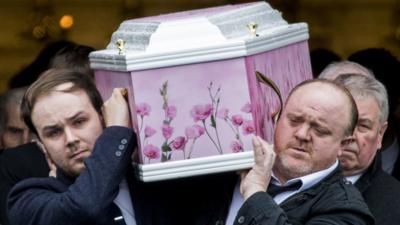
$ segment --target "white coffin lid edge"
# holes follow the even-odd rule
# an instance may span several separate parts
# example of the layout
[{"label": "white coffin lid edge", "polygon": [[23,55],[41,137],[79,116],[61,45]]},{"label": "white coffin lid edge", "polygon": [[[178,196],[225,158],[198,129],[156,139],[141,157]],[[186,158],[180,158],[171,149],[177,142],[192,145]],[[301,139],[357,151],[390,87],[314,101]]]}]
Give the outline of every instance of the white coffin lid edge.
[{"label": "white coffin lid edge", "polygon": [[254,164],[253,151],[246,151],[244,152],[236,153],[198,158],[160,163],[150,164],[133,164],[136,169],[137,177],[144,182],[149,182],[163,180],[180,178],[201,175],[239,170],[251,168]]},{"label": "white coffin lid edge", "polygon": [[[260,2],[236,9],[210,16],[200,16],[187,19],[182,19],[157,22],[141,20],[136,22],[134,20],[123,22],[118,30],[114,33],[111,41],[107,49],[93,52],[89,55],[92,69],[118,71],[133,71],[204,62],[234,58],[252,55],[307,40],[309,36],[307,23],[288,24],[282,18],[279,12],[273,9],[265,2]],[[134,42],[137,38],[137,45],[127,43],[127,49],[121,55],[114,42],[119,37],[130,39]],[[245,25],[251,22],[258,23],[257,37],[252,36]],[[235,13],[245,15],[240,18],[234,18]],[[247,9],[249,15],[245,14]],[[220,22],[225,19],[229,20]]]}]

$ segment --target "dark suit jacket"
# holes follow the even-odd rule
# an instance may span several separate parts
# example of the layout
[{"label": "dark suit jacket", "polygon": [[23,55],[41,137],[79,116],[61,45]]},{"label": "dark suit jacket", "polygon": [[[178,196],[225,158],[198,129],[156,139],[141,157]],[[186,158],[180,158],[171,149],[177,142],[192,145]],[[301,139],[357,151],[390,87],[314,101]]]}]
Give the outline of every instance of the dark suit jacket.
[{"label": "dark suit jacket", "polygon": [[381,163],[380,154],[378,153],[374,161],[368,169],[354,185],[359,189],[376,220],[376,224],[381,225],[396,225],[400,223],[400,182],[382,170]]},{"label": "dark suit jacket", "polygon": [[106,128],[102,134],[96,142],[92,155],[85,160],[86,169],[80,175],[76,180],[66,176],[58,169],[57,178],[50,177],[46,178],[33,178],[25,180],[19,183],[11,190],[8,201],[10,223],[14,225],[73,225],[88,224],[92,225],[101,224],[109,224],[108,219],[109,208],[118,193],[118,188],[131,162],[131,155],[136,144],[136,137],[132,130],[127,128],[117,126]]},{"label": "dark suit jacket", "polygon": [[400,181],[400,154],[399,154],[396,160],[393,170],[391,175],[399,181]]},{"label": "dark suit jacket", "polygon": [[8,219],[6,215],[6,208],[7,196],[12,187],[17,183],[22,180],[27,178],[36,177],[47,177],[49,173],[49,168],[44,156],[44,155],[39,148],[35,143],[31,143],[22,145],[15,148],[11,149],[4,150],[0,157],[0,224],[8,225]]}]

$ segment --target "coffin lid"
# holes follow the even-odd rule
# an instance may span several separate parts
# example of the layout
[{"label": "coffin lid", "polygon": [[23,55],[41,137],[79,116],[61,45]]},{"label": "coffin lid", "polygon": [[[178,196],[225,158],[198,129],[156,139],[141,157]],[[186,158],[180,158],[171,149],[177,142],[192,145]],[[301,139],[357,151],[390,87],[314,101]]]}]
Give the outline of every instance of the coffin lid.
[{"label": "coffin lid", "polygon": [[[111,40],[106,49],[93,52],[89,55],[92,69],[120,71],[132,71],[212,61],[247,56],[271,50],[308,39],[308,28],[306,23],[288,24],[282,17],[280,12],[273,9],[267,2],[258,2],[217,7],[136,19],[124,21],[112,35]],[[251,24],[257,24],[256,32],[251,32],[248,27]],[[120,38],[124,43],[121,51],[116,43]]]}]

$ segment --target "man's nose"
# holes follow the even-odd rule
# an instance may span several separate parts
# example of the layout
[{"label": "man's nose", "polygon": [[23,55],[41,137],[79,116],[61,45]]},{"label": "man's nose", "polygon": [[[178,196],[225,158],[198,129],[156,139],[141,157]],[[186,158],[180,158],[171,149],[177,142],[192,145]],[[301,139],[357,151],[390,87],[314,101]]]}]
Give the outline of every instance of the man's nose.
[{"label": "man's nose", "polygon": [[346,138],[343,143],[345,146],[348,146],[356,143],[356,137],[353,133],[353,135],[346,137]]},{"label": "man's nose", "polygon": [[67,145],[71,147],[71,146],[75,146],[75,145],[79,140],[75,133],[72,129],[68,128],[65,128],[64,133],[65,133],[66,141]]},{"label": "man's nose", "polygon": [[310,133],[309,135],[310,130],[310,126],[309,126],[305,124],[299,127],[295,133],[295,136],[299,139],[305,141],[309,141],[310,139]]}]

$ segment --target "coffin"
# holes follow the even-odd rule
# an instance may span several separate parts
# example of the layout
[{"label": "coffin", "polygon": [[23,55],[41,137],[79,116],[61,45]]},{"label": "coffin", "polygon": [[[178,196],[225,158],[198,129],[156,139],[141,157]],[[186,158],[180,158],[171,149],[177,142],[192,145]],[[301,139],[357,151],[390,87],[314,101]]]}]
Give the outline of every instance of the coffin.
[{"label": "coffin", "polygon": [[289,91],[300,82],[312,78],[307,40],[309,36],[307,25],[303,23],[289,24],[282,18],[281,13],[275,10],[265,1],[247,4],[231,5],[130,20],[124,21],[113,34],[110,42],[106,49],[90,53],[91,66],[95,71],[96,84],[104,99],[109,97],[114,87],[126,87],[133,126],[139,141],[134,164],[138,178],[144,181],[153,181],[251,168],[254,163],[251,141],[253,135],[258,135],[272,143],[274,125]]}]

